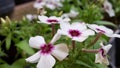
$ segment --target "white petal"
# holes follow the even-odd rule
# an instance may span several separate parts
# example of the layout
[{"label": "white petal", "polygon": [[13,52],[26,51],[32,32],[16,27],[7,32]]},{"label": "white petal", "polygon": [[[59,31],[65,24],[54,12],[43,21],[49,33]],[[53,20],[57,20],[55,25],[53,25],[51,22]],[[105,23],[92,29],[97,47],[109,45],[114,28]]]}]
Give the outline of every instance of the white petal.
[{"label": "white petal", "polygon": [[85,36],[91,35],[95,35],[95,32],[92,30],[89,29],[82,31],[82,35]]},{"label": "white petal", "polygon": [[52,10],[54,10],[56,7],[52,4],[46,4],[46,7]]},{"label": "white petal", "polygon": [[34,36],[36,37],[31,37],[29,41],[29,45],[34,48],[40,49],[40,46],[46,43],[45,42],[45,41],[43,37],[41,36]]},{"label": "white petal", "polygon": [[104,10],[108,13],[110,17],[115,16],[115,13],[113,9],[112,8],[112,4],[107,0],[105,0],[104,5],[103,3],[104,7]]},{"label": "white petal", "polygon": [[57,33],[60,35],[65,35],[69,36],[67,31],[59,29],[58,29]]},{"label": "white petal", "polygon": [[86,26],[85,23],[79,22],[75,22],[71,24],[71,26],[73,29],[84,30],[88,28]]},{"label": "white petal", "polygon": [[115,37],[120,38],[120,34],[115,34],[111,35],[111,37]]},{"label": "white petal", "polygon": [[38,52],[28,58],[24,60],[26,60],[26,61],[31,63],[35,63],[39,61],[41,54],[40,56],[40,52]]},{"label": "white petal", "polygon": [[68,54],[69,51],[67,45],[62,43],[60,44],[55,45],[55,50],[53,50],[52,55],[58,59],[60,61],[66,58]]},{"label": "white petal", "polygon": [[105,51],[106,53],[106,55],[112,46],[113,45],[109,44],[107,45],[102,47]]},{"label": "white petal", "polygon": [[51,55],[41,55],[41,57],[37,65],[37,68],[52,68],[55,64],[56,61],[55,60]]},{"label": "white petal", "polygon": [[108,62],[107,56],[103,57],[101,57],[103,56],[99,53],[95,55],[95,63],[101,63],[99,64],[105,63],[103,64],[109,65],[109,60]]},{"label": "white petal", "polygon": [[88,37],[89,36],[81,36],[79,37],[74,37],[71,39],[79,42],[82,42],[86,40]]},{"label": "white petal", "polygon": [[53,44],[62,36],[60,35],[62,34],[56,33],[52,39],[50,43]]},{"label": "white petal", "polygon": [[46,16],[38,16],[38,18],[41,22],[42,23],[51,24],[47,22],[48,17]]},{"label": "white petal", "polygon": [[70,28],[70,23],[68,22],[62,22],[60,23],[60,27],[63,31],[64,30],[68,31]]}]

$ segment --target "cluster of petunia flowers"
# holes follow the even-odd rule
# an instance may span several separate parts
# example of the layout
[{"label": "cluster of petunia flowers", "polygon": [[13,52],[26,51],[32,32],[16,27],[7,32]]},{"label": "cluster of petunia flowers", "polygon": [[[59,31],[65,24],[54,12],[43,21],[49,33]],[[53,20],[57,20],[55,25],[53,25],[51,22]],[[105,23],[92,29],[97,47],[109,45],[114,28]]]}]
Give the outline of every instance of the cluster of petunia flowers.
[{"label": "cluster of petunia flowers", "polygon": [[[38,16],[38,19],[41,21],[38,23],[43,23],[51,25],[54,24],[60,24],[60,28],[57,30],[56,34],[55,34],[50,42],[51,43],[46,43],[43,37],[42,36],[38,36],[32,37],[29,39],[29,45],[33,48],[39,49],[39,51],[33,55],[26,59],[26,61],[32,63],[37,63],[38,61],[37,68],[52,68],[55,64],[56,61],[55,58],[59,60],[60,61],[64,60],[68,55],[69,57],[69,50],[67,46],[67,44],[63,43],[58,44],[54,45],[55,42],[61,38],[61,36],[65,35],[66,36],[70,38],[75,41],[79,42],[83,42],[84,41],[91,36],[97,34],[103,34],[107,36],[108,37],[116,37],[120,38],[120,35],[119,34],[115,34],[112,30],[104,26],[102,26],[94,24],[87,24],[83,22],[76,22],[70,23],[70,20],[61,18],[62,17],[50,16],[52,17],[42,16]],[[95,56],[95,63],[101,63],[101,64],[103,63],[107,65],[109,65],[109,62],[107,58],[107,54],[110,49],[112,46],[111,44],[105,45],[102,44],[104,43],[100,43],[101,48],[99,48],[96,55]]]}]

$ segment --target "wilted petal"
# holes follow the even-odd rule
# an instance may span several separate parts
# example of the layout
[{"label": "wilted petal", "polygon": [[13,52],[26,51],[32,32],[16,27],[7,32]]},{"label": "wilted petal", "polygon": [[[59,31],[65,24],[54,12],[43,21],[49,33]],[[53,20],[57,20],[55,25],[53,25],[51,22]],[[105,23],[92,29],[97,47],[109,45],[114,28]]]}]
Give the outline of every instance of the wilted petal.
[{"label": "wilted petal", "polygon": [[106,53],[106,55],[112,46],[113,45],[109,44],[107,45],[102,47],[105,51]]},{"label": "wilted petal", "polygon": [[28,58],[24,60],[26,60],[26,61],[31,63],[35,63],[39,61],[41,54],[40,56],[40,52],[38,52]]},{"label": "wilted petal", "polygon": [[41,36],[34,36],[36,37],[31,37],[29,41],[29,45],[34,48],[40,49],[40,46],[46,43],[45,42],[45,41],[43,37]]},{"label": "wilted petal", "polygon": [[63,44],[59,44],[55,45],[55,49],[53,50],[52,55],[57,58],[57,59],[61,61],[62,60],[66,58],[67,56],[69,51],[67,45],[62,43]]},{"label": "wilted petal", "polygon": [[41,57],[37,65],[37,68],[52,68],[55,64],[56,61],[55,61],[54,57],[48,54],[49,55],[41,55]]},{"label": "wilted petal", "polygon": [[105,63],[103,64],[109,65],[109,60],[108,62],[107,56],[104,57],[99,53],[95,55],[95,63],[101,63],[99,64]]}]

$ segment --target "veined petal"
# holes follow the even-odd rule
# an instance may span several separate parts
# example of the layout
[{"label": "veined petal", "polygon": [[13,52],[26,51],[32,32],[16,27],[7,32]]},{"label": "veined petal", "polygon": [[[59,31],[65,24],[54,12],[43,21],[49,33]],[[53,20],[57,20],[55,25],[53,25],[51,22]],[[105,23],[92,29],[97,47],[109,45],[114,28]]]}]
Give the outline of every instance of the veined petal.
[{"label": "veined petal", "polygon": [[71,24],[71,26],[73,29],[84,30],[88,28],[86,26],[85,23],[79,22],[75,22]]},{"label": "veined petal", "polygon": [[86,40],[88,37],[89,36],[81,36],[79,37],[74,37],[71,39],[79,42],[82,42]]},{"label": "veined petal", "polygon": [[59,29],[58,29],[57,33],[60,35],[67,35],[68,37],[68,35],[67,31],[66,31]]},{"label": "veined petal", "polygon": [[39,61],[40,57],[41,56],[39,50],[38,52],[26,59],[24,59],[28,62],[33,63],[37,63]]},{"label": "veined petal", "polygon": [[37,65],[37,68],[52,68],[55,64],[56,61],[55,61],[54,57],[49,54],[47,55],[41,55],[41,57]]},{"label": "veined petal", "polygon": [[93,30],[87,29],[88,30],[84,30],[82,33],[83,36],[94,35],[95,35],[95,32]]},{"label": "veined petal", "polygon": [[29,45],[34,48],[40,49],[40,46],[46,43],[45,42],[45,41],[43,37],[41,36],[34,36],[36,37],[31,37],[29,41]]},{"label": "veined petal", "polygon": [[67,57],[69,51],[67,45],[62,43],[60,44],[55,45],[55,49],[53,50],[52,55],[58,59],[60,61],[61,61]]}]

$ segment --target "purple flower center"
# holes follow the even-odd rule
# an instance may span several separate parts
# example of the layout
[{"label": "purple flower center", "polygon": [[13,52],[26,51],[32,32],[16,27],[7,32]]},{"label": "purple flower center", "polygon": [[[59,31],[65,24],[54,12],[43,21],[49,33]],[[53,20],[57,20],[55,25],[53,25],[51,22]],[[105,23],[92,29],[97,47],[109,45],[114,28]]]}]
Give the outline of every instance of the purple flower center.
[{"label": "purple flower center", "polygon": [[81,35],[81,34],[82,33],[77,30],[69,30],[69,34],[73,37],[77,37]]},{"label": "purple flower center", "polygon": [[101,53],[104,58],[106,55],[103,48],[101,48],[99,52]]},{"label": "purple flower center", "polygon": [[54,47],[52,44],[44,44],[44,45],[40,47],[42,55],[43,54],[47,54],[51,53]]},{"label": "purple flower center", "polygon": [[55,19],[48,19],[47,22],[52,23],[57,23],[59,21]]},{"label": "purple flower center", "polygon": [[98,28],[96,28],[96,30],[102,33],[105,33],[105,31]]}]

